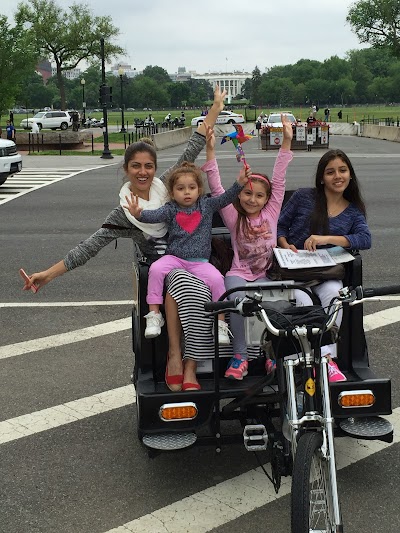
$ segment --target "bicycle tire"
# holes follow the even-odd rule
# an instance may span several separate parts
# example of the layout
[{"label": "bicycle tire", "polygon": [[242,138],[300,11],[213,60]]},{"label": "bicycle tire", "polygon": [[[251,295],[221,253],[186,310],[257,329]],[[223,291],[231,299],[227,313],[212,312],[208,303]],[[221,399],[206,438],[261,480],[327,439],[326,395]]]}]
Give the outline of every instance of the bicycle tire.
[{"label": "bicycle tire", "polygon": [[333,488],[330,480],[328,460],[324,458],[321,450],[322,442],[322,434],[315,432],[307,432],[300,437],[297,448],[294,463],[292,479],[291,504],[291,533],[311,533],[315,531],[327,533],[335,533],[342,530],[342,523],[336,525],[333,509]]}]

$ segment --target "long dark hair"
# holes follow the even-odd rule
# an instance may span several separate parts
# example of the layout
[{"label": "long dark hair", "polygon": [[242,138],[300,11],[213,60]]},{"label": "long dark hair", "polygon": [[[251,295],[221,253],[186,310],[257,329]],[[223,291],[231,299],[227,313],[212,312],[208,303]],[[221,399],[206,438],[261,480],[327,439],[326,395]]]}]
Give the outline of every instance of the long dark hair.
[{"label": "long dark hair", "polygon": [[[241,205],[239,197],[236,197],[232,203],[238,213],[238,216],[236,224],[236,236],[238,237],[241,232],[242,232],[246,239],[249,239],[249,235],[251,228],[248,223],[247,216],[246,212]],[[259,173],[255,174],[257,175],[252,175],[251,180],[261,183],[264,187],[266,192],[267,203],[271,195],[271,183],[267,175]],[[263,177],[258,179],[257,176]]]},{"label": "long dark hair", "polygon": [[323,181],[324,173],[327,166],[331,161],[337,158],[341,159],[349,168],[351,178],[347,187],[343,193],[343,197],[348,201],[354,205],[366,216],[366,210],[364,201],[362,197],[358,180],[355,173],[353,165],[347,155],[339,148],[334,150],[330,150],[323,155],[319,161],[316,172],[314,193],[315,197],[315,202],[314,209],[311,215],[310,226],[310,230],[311,234],[329,234],[329,228],[327,204],[325,192],[325,187]]}]

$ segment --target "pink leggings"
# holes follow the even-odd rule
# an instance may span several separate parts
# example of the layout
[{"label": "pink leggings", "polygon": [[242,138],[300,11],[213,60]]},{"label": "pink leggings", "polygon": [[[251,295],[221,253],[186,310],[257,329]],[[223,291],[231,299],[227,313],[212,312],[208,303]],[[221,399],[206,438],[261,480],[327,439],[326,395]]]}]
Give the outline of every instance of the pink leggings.
[{"label": "pink leggings", "polygon": [[163,303],[163,295],[164,281],[167,274],[175,269],[183,269],[192,274],[201,280],[210,288],[213,301],[217,301],[225,291],[224,278],[222,274],[212,265],[208,262],[194,261],[188,261],[172,255],[164,255],[150,266],[148,278],[148,290],[146,299],[148,304],[159,304]]}]

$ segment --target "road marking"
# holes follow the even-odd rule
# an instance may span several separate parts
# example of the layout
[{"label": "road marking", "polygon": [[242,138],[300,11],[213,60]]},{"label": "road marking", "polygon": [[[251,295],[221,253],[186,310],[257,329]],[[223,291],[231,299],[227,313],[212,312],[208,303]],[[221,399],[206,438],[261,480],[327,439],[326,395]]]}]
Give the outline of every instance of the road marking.
[{"label": "road marking", "polygon": [[374,329],[386,326],[400,321],[400,306],[387,309],[365,316],[364,317],[364,331],[370,331]]},{"label": "road marking", "polygon": [[[77,420],[131,404],[136,401],[134,386],[129,385],[63,404],[0,422],[0,444],[12,440],[66,424]],[[93,337],[130,329],[131,325],[130,317],[67,333],[0,347],[0,359],[28,353],[69,343],[82,341]],[[381,311],[363,318],[370,322],[369,331],[387,325],[388,321],[374,320],[382,313]],[[86,412],[85,416],[72,416],[71,408],[82,414]],[[68,419],[67,415],[71,415]]]},{"label": "road marking", "polygon": [[58,334],[23,342],[2,346],[0,348],[0,360],[21,355],[78,342],[97,337],[131,329],[133,320],[129,317],[113,321],[100,324],[61,334]]},{"label": "road marking", "polygon": [[[216,528],[280,498],[291,492],[290,478],[283,478],[279,494],[275,494],[272,484],[267,483],[261,468],[256,468],[238,476],[215,485],[165,507],[126,523],[105,533],[174,533],[190,531],[206,533]],[[136,400],[135,391],[132,384],[39,411],[0,422],[0,444],[2,444],[52,429],[109,411],[134,404]],[[381,451],[400,441],[400,407],[394,410],[392,415],[385,417],[393,424],[395,437],[393,443],[386,443],[379,441],[366,441],[345,437],[334,441],[337,454],[337,466],[339,470]],[[381,318],[382,311],[365,317],[370,331],[389,323],[387,317]]]},{"label": "road marking", "polygon": [[[0,360],[25,354],[49,349],[55,347],[82,341],[93,338],[123,331],[131,328],[131,317],[104,323],[61,334],[58,334],[4,346],[0,346]],[[366,331],[381,327],[400,321],[400,306],[375,313],[364,317],[364,327]],[[77,302],[69,303],[62,302],[58,303],[44,303],[43,306],[81,306],[86,304]],[[11,304],[0,304],[1,307],[13,306]],[[86,302],[87,305],[95,305],[95,302]],[[107,305],[107,302],[99,302],[98,305]],[[114,302],[114,305],[120,305],[120,302]],[[22,304],[28,307],[32,304]],[[124,304],[130,302],[125,300]]]},{"label": "road marking", "polygon": [[10,303],[0,303],[0,308],[21,308],[28,307],[26,308],[35,307],[77,307],[100,306],[108,306],[129,305],[133,304],[134,300],[122,300],[120,301],[96,301],[74,302],[32,302]]},{"label": "road marking", "polygon": [[10,419],[0,422],[0,444],[2,444],[41,432],[56,428],[79,420],[98,415],[136,402],[136,393],[133,385],[129,385],[114,389],[45,409]]},{"label": "road marking", "polygon": [[[199,533],[205,533],[285,496],[291,492],[291,478],[283,478],[279,494],[275,494],[272,484],[267,481],[265,475],[260,467],[206,489],[181,500],[108,531],[105,533],[172,533],[181,533],[192,531]],[[339,470],[368,457],[393,445],[400,442],[400,408],[396,408],[391,415],[386,417],[394,426],[396,435],[393,443],[386,443],[379,441],[373,441],[357,440],[349,437],[345,437],[335,440],[335,448],[337,455],[337,469]]]},{"label": "road marking", "polygon": [[64,169],[23,169],[20,173],[10,176],[0,189],[0,205],[4,204],[19,197],[46,186],[88,171],[104,168],[104,164],[85,169],[78,168]]}]

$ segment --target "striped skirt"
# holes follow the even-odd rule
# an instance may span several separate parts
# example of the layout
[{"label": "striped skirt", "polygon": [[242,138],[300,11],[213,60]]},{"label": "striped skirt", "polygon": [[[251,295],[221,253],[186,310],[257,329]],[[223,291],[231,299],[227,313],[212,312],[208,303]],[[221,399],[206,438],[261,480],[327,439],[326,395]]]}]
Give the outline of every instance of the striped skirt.
[{"label": "striped skirt", "polygon": [[[184,358],[188,358],[198,360],[214,357],[214,345],[213,326],[214,320],[205,316],[204,303],[211,301],[211,293],[209,288],[200,280],[191,274],[183,270],[173,270],[168,275],[166,279],[167,291],[177,303],[178,307],[178,312],[182,326],[184,347]],[[221,357],[231,357],[233,354],[231,346],[220,346],[219,351]],[[253,346],[249,346],[248,353],[249,357],[254,357],[258,356],[260,351],[259,347]],[[227,314],[226,319],[229,323],[229,314]]]}]

